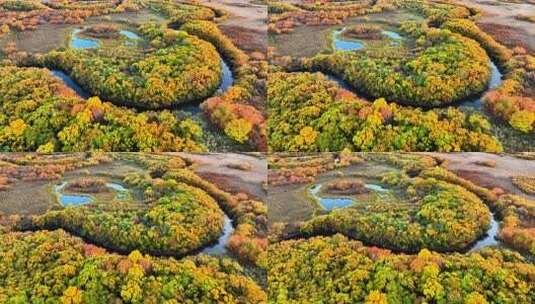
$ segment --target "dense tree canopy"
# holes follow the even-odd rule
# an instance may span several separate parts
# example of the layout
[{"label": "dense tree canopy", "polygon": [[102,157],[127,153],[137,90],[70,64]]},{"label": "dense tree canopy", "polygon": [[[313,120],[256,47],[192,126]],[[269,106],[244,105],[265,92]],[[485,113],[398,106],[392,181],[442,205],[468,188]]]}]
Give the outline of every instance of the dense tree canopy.
[{"label": "dense tree canopy", "polygon": [[430,29],[417,39],[423,50],[412,55],[408,54],[404,56],[389,56],[379,52],[379,56],[374,56],[375,50],[359,52],[338,52],[333,55],[318,55],[303,64],[309,69],[316,69],[337,75],[345,80],[358,91],[374,98],[385,98],[390,101],[408,105],[430,107],[438,106],[452,103],[480,93],[485,89],[490,78],[490,59],[477,42],[446,30]]},{"label": "dense tree canopy", "polygon": [[359,242],[350,240],[340,234],[332,237],[317,237],[308,239],[285,241],[270,246],[265,263],[269,279],[269,295],[270,303],[302,303],[304,298],[309,303],[415,303],[421,302],[434,303],[494,303],[507,302],[527,304],[533,302],[535,266],[525,260],[519,255],[507,250],[486,249],[477,253],[442,255],[424,249],[416,255],[404,255],[392,254],[387,250],[371,247],[365,247]]},{"label": "dense tree canopy", "polygon": [[12,66],[0,67],[0,74],[6,75],[0,79],[0,151],[38,151],[42,152],[103,150],[107,151],[188,150],[198,151],[205,149],[197,142],[202,134],[202,129],[194,122],[188,119],[180,121],[168,111],[136,113],[135,111],[118,107],[97,98],[91,98],[86,101],[77,96],[46,69],[28,68],[20,68]]},{"label": "dense tree canopy", "polygon": [[163,47],[146,54],[140,54],[132,49],[118,57],[118,51],[105,49],[93,50],[80,50],[70,49],[63,51],[49,53],[43,59],[44,65],[65,71],[92,94],[121,105],[137,106],[142,108],[157,109],[169,107],[188,102],[199,101],[212,95],[218,87],[221,80],[221,60],[215,48],[210,44],[184,32],[150,26],[146,26],[139,29],[155,44]]},{"label": "dense tree canopy", "polygon": [[431,178],[422,178],[409,179],[405,176],[385,176],[383,180],[399,187],[398,191],[393,198],[382,197],[368,202],[361,202],[348,208],[334,210],[328,214],[316,217],[304,223],[300,230],[305,235],[331,234],[339,232],[355,239],[361,240],[374,245],[401,251],[416,252],[424,248],[440,251],[462,250],[480,238],[489,227],[490,219],[490,211],[477,196],[461,187]]},{"label": "dense tree canopy", "polygon": [[62,228],[89,239],[105,247],[124,252],[135,250],[158,255],[184,255],[216,241],[222,232],[223,224],[223,214],[214,199],[201,190],[190,186],[169,180],[162,185],[169,194],[162,197],[147,206],[141,206],[137,203],[109,202],[96,205],[88,205],[72,207],[68,207],[62,210],[48,212],[33,219],[33,224],[42,229],[53,229]]},{"label": "dense tree canopy", "polygon": [[66,303],[74,304],[85,303],[266,303],[266,293],[253,281],[244,275],[242,267],[227,258],[219,260],[205,256],[176,260],[172,258],[155,258],[133,251],[127,256],[106,253],[102,248],[87,244],[61,230],[30,233],[8,232],[3,233],[0,228],[0,303]]},{"label": "dense tree canopy", "polygon": [[382,99],[369,103],[356,97],[352,94],[339,88],[334,82],[327,80],[322,74],[300,73],[271,73],[268,83],[268,108],[269,112],[268,129],[270,149],[274,151],[340,151],[346,148],[355,151],[390,151],[394,150],[417,151],[502,151],[501,145],[490,133],[490,123],[479,114],[467,115],[452,108],[428,111],[388,104]]}]

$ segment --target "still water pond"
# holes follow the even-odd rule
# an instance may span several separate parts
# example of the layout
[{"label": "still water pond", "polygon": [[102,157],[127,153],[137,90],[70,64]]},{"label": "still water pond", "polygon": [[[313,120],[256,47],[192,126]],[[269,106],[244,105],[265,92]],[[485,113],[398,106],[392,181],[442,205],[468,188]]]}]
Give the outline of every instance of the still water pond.
[{"label": "still water pond", "polygon": [[[62,206],[73,206],[82,205],[94,202],[94,197],[90,195],[86,194],[70,193],[64,193],[63,191],[68,184],[67,182],[63,182],[63,183],[54,187],[54,194],[57,196],[58,200]],[[110,182],[105,185],[116,192],[115,199],[124,200],[130,198],[130,191],[119,184]]]}]

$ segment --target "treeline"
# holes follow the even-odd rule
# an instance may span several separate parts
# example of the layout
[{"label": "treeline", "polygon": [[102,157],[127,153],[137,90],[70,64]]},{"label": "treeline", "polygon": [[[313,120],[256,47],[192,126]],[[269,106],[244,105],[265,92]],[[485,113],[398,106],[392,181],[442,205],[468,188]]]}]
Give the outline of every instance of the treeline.
[{"label": "treeline", "polygon": [[292,32],[294,28],[304,25],[309,26],[330,25],[341,24],[347,19],[351,17],[365,15],[369,13],[378,13],[386,9],[393,8],[392,4],[382,1],[373,1],[367,0],[365,1],[327,1],[304,3],[289,3],[285,1],[268,1],[268,32],[275,34],[282,34]]},{"label": "treeline", "polygon": [[387,104],[383,98],[370,103],[356,97],[349,92],[341,89],[335,83],[318,73],[279,73],[270,74],[268,85],[268,124],[269,146],[272,151],[300,151],[304,152],[323,151],[340,151],[346,148],[352,151],[442,151],[446,152],[459,151],[490,151],[495,152],[503,150],[500,144],[490,133],[490,123],[479,114],[467,115],[453,108],[425,111],[415,108],[398,106],[394,103]]},{"label": "treeline", "polygon": [[45,2],[37,0],[0,0],[0,24],[17,31],[36,30],[40,25],[47,24],[78,24],[83,23],[89,16],[97,16],[128,11],[136,11],[145,6],[144,0],[132,0],[94,1],[47,1]]},{"label": "treeline", "polygon": [[410,1],[413,7],[420,7],[422,11],[428,18],[428,22],[475,40],[481,45],[505,74],[505,78],[500,87],[487,93],[483,99],[486,108],[495,116],[509,123],[509,125],[520,132],[531,133],[535,130],[535,105],[534,94],[531,88],[535,85],[535,72],[534,57],[530,55],[522,47],[517,47],[511,50],[498,42],[491,36],[479,28],[473,21],[467,18],[479,13],[462,6],[457,6],[449,4],[432,4],[414,0]]},{"label": "treeline", "polygon": [[205,256],[195,257],[178,260],[171,258],[156,258],[133,251],[127,256],[108,253],[101,248],[87,244],[61,230],[30,233],[8,232],[0,228],[0,303],[43,303],[47,302],[76,304],[85,303],[245,303],[263,303],[267,301],[265,292],[253,281],[245,275],[242,267],[229,259],[217,259]]},{"label": "treeline", "polygon": [[400,255],[375,247],[365,247],[359,242],[350,240],[340,234],[332,237],[318,237],[307,239],[280,242],[272,245],[264,262],[269,276],[269,303],[299,303],[304,300],[316,303],[409,303],[427,302],[432,303],[489,303],[510,302],[527,304],[533,301],[535,266],[517,254],[507,250],[486,249],[466,255],[458,254],[439,254],[423,249],[416,255]]},{"label": "treeline", "polygon": [[21,181],[44,181],[59,180],[66,172],[89,166],[112,161],[108,155],[98,153],[87,156],[84,154],[71,154],[58,156],[54,155],[28,154],[22,154],[5,153],[0,155],[0,161],[5,165],[0,167],[0,191],[4,191],[9,189],[11,185]]},{"label": "treeline", "polygon": [[0,79],[0,151],[34,151],[45,152],[62,151],[66,152],[100,150],[109,151],[201,151],[205,149],[198,141],[202,135],[202,129],[190,119],[179,121],[170,111],[136,113],[135,111],[118,107],[94,97],[86,101],[81,99],[45,69],[29,68],[20,68],[12,66],[0,67],[0,74],[6,75]]},{"label": "treeline", "polygon": [[234,221],[235,230],[226,246],[233,252],[243,261],[255,264],[260,255],[268,249],[267,237],[268,221],[267,214],[268,210],[266,205],[262,202],[251,198],[244,193],[238,193],[233,195],[220,189],[215,185],[203,179],[187,169],[171,169],[163,177],[178,181],[183,182],[202,189],[216,199],[220,206]]},{"label": "treeline", "polygon": [[275,186],[291,184],[308,183],[313,183],[318,175],[337,168],[342,168],[353,164],[357,164],[363,162],[362,155],[353,154],[348,150],[344,150],[338,154],[329,153],[305,154],[298,156],[292,154],[286,155],[282,153],[272,154],[268,159],[268,185]]},{"label": "treeline", "polygon": [[449,182],[460,186],[476,194],[483,199],[489,208],[494,211],[501,220],[498,238],[510,246],[524,252],[528,252],[535,255],[535,234],[531,224],[535,219],[535,201],[524,198],[517,195],[508,194],[504,194],[502,189],[495,189],[491,190],[477,185],[468,180],[464,179],[449,171],[440,167],[434,167],[421,172],[422,176],[435,178]]}]

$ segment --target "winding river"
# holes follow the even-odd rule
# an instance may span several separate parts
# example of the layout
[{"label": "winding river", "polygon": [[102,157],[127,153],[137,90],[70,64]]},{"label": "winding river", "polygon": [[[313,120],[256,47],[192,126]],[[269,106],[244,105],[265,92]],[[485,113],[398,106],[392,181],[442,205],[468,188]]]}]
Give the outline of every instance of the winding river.
[{"label": "winding river", "polygon": [[491,218],[490,227],[486,234],[486,236],[478,241],[470,248],[468,252],[471,252],[476,251],[484,247],[492,246],[496,246],[500,245],[500,242],[496,238],[498,234],[499,230],[499,223],[496,219],[494,214],[491,213]]},{"label": "winding river", "polygon": [[226,247],[232,234],[235,230],[232,224],[232,221],[225,213],[224,218],[223,234],[219,237],[218,241],[214,245],[204,248],[200,253],[211,255],[222,256],[220,255],[225,255],[229,252]]},{"label": "winding river", "polygon": [[[54,195],[57,197],[60,204],[65,207],[72,206],[79,206],[91,203],[95,201],[94,197],[88,194],[74,193],[64,193],[64,189],[69,184],[66,181],[54,186],[53,191]],[[220,256],[229,254],[226,246],[235,230],[231,219],[224,213],[224,222],[222,234],[214,244],[202,249],[201,253],[209,255]],[[130,198],[130,191],[122,185],[117,183],[110,182],[106,183],[106,187],[115,191],[116,192],[115,199],[122,200]]]}]

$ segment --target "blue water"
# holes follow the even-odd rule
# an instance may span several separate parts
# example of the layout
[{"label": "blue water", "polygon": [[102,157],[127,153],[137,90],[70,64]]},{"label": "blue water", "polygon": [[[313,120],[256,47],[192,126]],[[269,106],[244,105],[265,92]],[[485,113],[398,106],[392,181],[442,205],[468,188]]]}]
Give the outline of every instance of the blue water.
[{"label": "blue water", "polygon": [[[365,44],[361,41],[355,39],[347,38],[343,37],[342,32],[346,29],[344,28],[342,29],[333,31],[333,47],[335,50],[346,51],[353,50],[357,50],[365,48]],[[394,40],[401,40],[404,38],[400,34],[392,31],[388,31],[384,30],[386,31],[382,31],[383,35],[384,35]],[[394,42],[395,45],[399,42]]]},{"label": "blue water", "polygon": [[116,191],[116,195],[115,198],[119,200],[124,200],[129,198],[130,197],[129,192],[129,190],[125,188],[121,185],[116,183],[107,183],[106,185],[107,187]]},{"label": "blue water", "polygon": [[[345,197],[336,198],[328,197],[326,198],[318,196],[321,187],[320,183],[316,185],[312,186],[309,190],[312,196],[319,201],[320,205],[326,210],[330,211],[336,208],[342,208],[350,206],[356,202],[354,199]],[[384,193],[390,191],[380,185],[374,184],[365,184],[365,188],[367,188],[373,191],[380,193]]]},{"label": "blue water", "polygon": [[135,45],[137,40],[141,40],[141,37],[135,33],[131,31],[125,30],[121,30],[120,33],[122,35],[126,37],[127,37],[127,40],[124,45],[131,46]]},{"label": "blue water", "polygon": [[319,201],[320,204],[325,210],[330,211],[336,208],[343,208],[351,205],[355,202],[353,199],[349,198],[326,198],[320,197],[317,195],[321,188],[321,187],[320,183],[310,188],[310,192],[313,196],[315,198]]},{"label": "blue water", "polygon": [[386,30],[382,31],[382,34],[392,39],[397,40],[402,40],[403,38],[399,33],[391,31],[387,31]]},{"label": "blue water", "polygon": [[93,201],[93,199],[91,196],[82,194],[65,194],[61,192],[67,184],[67,182],[65,182],[60,185],[55,186],[55,192],[58,198],[61,205],[66,206],[74,206],[81,205],[89,203]]},{"label": "blue water", "polygon": [[214,245],[206,248],[202,250],[202,253],[212,255],[218,255],[218,256],[226,254],[228,250],[227,250],[226,246],[234,230],[231,219],[226,215],[224,215],[224,222],[223,233],[218,240],[218,242]]},{"label": "blue water", "polygon": [[389,190],[385,188],[380,185],[374,184],[365,184],[365,188],[378,192],[388,192]]},{"label": "blue water", "polygon": [[84,49],[97,48],[101,45],[100,44],[98,40],[82,38],[78,37],[78,33],[79,33],[83,30],[81,29],[75,29],[72,34],[71,39],[71,47],[77,49]]},{"label": "blue water", "polygon": [[231,69],[230,68],[224,60],[221,60],[221,64],[222,72],[221,77],[222,75],[222,80],[220,85],[216,93],[220,94],[224,92],[233,85],[234,80]]},{"label": "blue water", "polygon": [[[489,82],[488,91],[496,88],[502,84],[502,74],[499,70],[494,62],[490,61],[491,73],[491,78]],[[470,99],[463,101],[458,105],[461,107],[470,108],[474,108],[479,110],[483,110],[483,105],[482,96],[476,98]]]},{"label": "blue water", "polygon": [[[231,70],[227,63],[223,60],[221,60],[221,70],[222,68],[221,77],[221,82],[215,94],[222,94],[232,86],[234,81],[233,75]],[[193,115],[196,115],[202,112],[198,104],[196,103],[189,103],[181,106],[180,110],[184,112],[189,113]]]},{"label": "blue water", "polygon": [[496,237],[498,235],[499,225],[498,220],[497,222],[493,214],[491,214],[491,225],[487,233],[486,237],[482,239],[477,242],[470,248],[470,252],[478,250],[484,247],[491,246],[496,246],[500,244]]},{"label": "blue water", "polygon": [[51,73],[55,76],[61,79],[65,84],[67,86],[73,90],[81,97],[85,99],[89,98],[90,96],[91,95],[82,88],[75,82],[73,80],[71,77],[61,71],[57,70],[52,70]]},{"label": "blue water", "polygon": [[[87,204],[93,202],[94,200],[92,196],[85,194],[66,194],[61,191],[67,186],[67,182],[63,182],[62,184],[55,186],[54,191],[61,205],[66,206],[74,206]],[[129,190],[125,188],[121,185],[116,183],[107,183],[106,185],[107,187],[116,191],[115,199],[122,200],[128,199],[130,197]]]},{"label": "blue water", "polygon": [[342,29],[333,31],[333,46],[334,50],[339,51],[346,51],[363,49],[365,47],[364,43],[358,40],[351,39],[347,39],[342,36],[342,32],[343,32],[345,28]]},{"label": "blue water", "polygon": [[121,30],[120,33],[121,34],[127,37],[128,39],[137,40],[141,39],[141,37],[135,33],[131,31],[125,30]]}]

